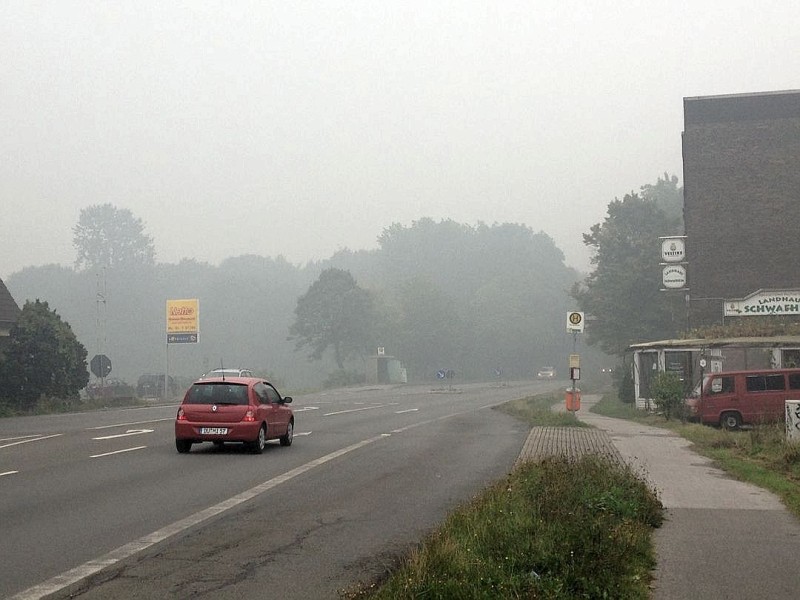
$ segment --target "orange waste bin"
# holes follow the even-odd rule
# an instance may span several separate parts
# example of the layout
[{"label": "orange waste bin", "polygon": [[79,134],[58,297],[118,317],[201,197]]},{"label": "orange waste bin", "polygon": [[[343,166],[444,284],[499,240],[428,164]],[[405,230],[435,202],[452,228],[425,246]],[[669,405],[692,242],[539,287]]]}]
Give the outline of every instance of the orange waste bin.
[{"label": "orange waste bin", "polygon": [[574,412],[580,410],[580,401],[581,403],[580,389],[567,388],[565,393],[566,409],[570,412]]}]

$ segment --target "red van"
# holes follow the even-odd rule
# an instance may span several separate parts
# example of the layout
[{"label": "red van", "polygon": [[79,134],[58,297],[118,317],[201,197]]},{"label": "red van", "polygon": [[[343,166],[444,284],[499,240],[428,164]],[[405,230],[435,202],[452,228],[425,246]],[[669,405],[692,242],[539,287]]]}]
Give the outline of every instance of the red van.
[{"label": "red van", "polygon": [[692,397],[686,400],[690,418],[705,424],[718,425],[727,429],[738,429],[744,424],[781,421],[785,418],[785,400],[800,400],[800,369],[757,370],[709,373],[705,375],[702,384],[702,395],[698,387]]}]

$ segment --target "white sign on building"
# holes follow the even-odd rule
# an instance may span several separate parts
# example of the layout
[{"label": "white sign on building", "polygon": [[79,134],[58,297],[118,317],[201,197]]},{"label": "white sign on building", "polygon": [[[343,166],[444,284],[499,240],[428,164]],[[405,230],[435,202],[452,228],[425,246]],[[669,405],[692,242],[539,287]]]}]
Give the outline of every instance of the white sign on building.
[{"label": "white sign on building", "polygon": [[744,298],[725,300],[724,305],[724,317],[738,316],[800,315],[800,290],[760,290]]}]

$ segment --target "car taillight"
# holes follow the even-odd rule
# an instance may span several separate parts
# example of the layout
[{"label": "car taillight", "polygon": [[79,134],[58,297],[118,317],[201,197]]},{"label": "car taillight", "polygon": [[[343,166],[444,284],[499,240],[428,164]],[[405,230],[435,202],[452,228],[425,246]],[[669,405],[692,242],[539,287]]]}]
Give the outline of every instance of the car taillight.
[{"label": "car taillight", "polygon": [[179,408],[177,415],[177,420],[179,421],[183,421],[187,420],[187,418],[183,409],[184,408]]},{"label": "car taillight", "polygon": [[244,422],[253,422],[256,420],[254,411],[250,408],[246,413],[243,419]]}]

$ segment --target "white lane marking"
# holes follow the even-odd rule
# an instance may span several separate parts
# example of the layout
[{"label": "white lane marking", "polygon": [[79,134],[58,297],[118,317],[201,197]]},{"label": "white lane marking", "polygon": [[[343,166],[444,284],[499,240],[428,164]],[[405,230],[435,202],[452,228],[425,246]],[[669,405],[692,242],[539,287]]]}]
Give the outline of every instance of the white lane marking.
[{"label": "white lane marking", "polygon": [[361,411],[370,410],[376,408],[380,408],[386,405],[377,405],[375,406],[371,406],[362,408],[352,409],[345,410],[332,412],[323,414],[323,416],[329,416]]},{"label": "white lane marking", "polygon": [[8,444],[0,445],[0,449],[13,446],[30,442],[40,441],[60,436],[64,434],[52,434],[54,435],[42,436],[38,437],[14,442]]},{"label": "white lane marking", "polygon": [[90,455],[90,458],[95,458],[108,456],[118,454],[139,450],[147,448],[147,446],[141,446],[115,451],[94,455]]},{"label": "white lane marking", "polygon": [[144,421],[133,422],[123,423],[87,428],[87,430],[98,430],[107,429],[126,426],[146,424],[159,422],[170,421],[174,421],[176,417],[170,417],[168,418],[156,419]]},{"label": "white lane marking", "polygon": [[396,413],[394,414],[402,414],[406,413],[419,411],[419,409],[417,408],[412,408],[414,409],[408,409],[394,412]]},{"label": "white lane marking", "polygon": [[0,442],[3,442],[19,440],[31,438],[38,438],[42,435],[40,434],[28,434],[30,435],[25,435],[13,437],[5,438],[0,438]]},{"label": "white lane marking", "polygon": [[16,474],[19,472],[17,471],[8,471],[6,472],[0,473],[0,477],[9,475]]},{"label": "white lane marking", "polygon": [[391,434],[380,434],[324,456],[269,480],[220,503],[198,512],[139,539],[124,545],[110,552],[21,592],[8,600],[38,600],[65,588],[95,574],[104,569],[130,557],[164,540],[212,518],[308,471],[341,456],[388,437]]},{"label": "white lane marking", "polygon": [[312,432],[310,431],[308,432],[299,432],[301,433],[296,432],[293,434],[295,437],[302,436],[308,436],[312,434]]},{"label": "white lane marking", "polygon": [[296,413],[308,411],[311,410],[319,410],[319,407],[313,406],[307,406],[309,407],[304,407],[292,410]]},{"label": "white lane marking", "polygon": [[149,429],[138,429],[136,430],[129,430],[125,433],[99,437],[91,438],[94,440],[105,440],[124,437],[143,434],[147,433],[151,433],[155,430]]}]

